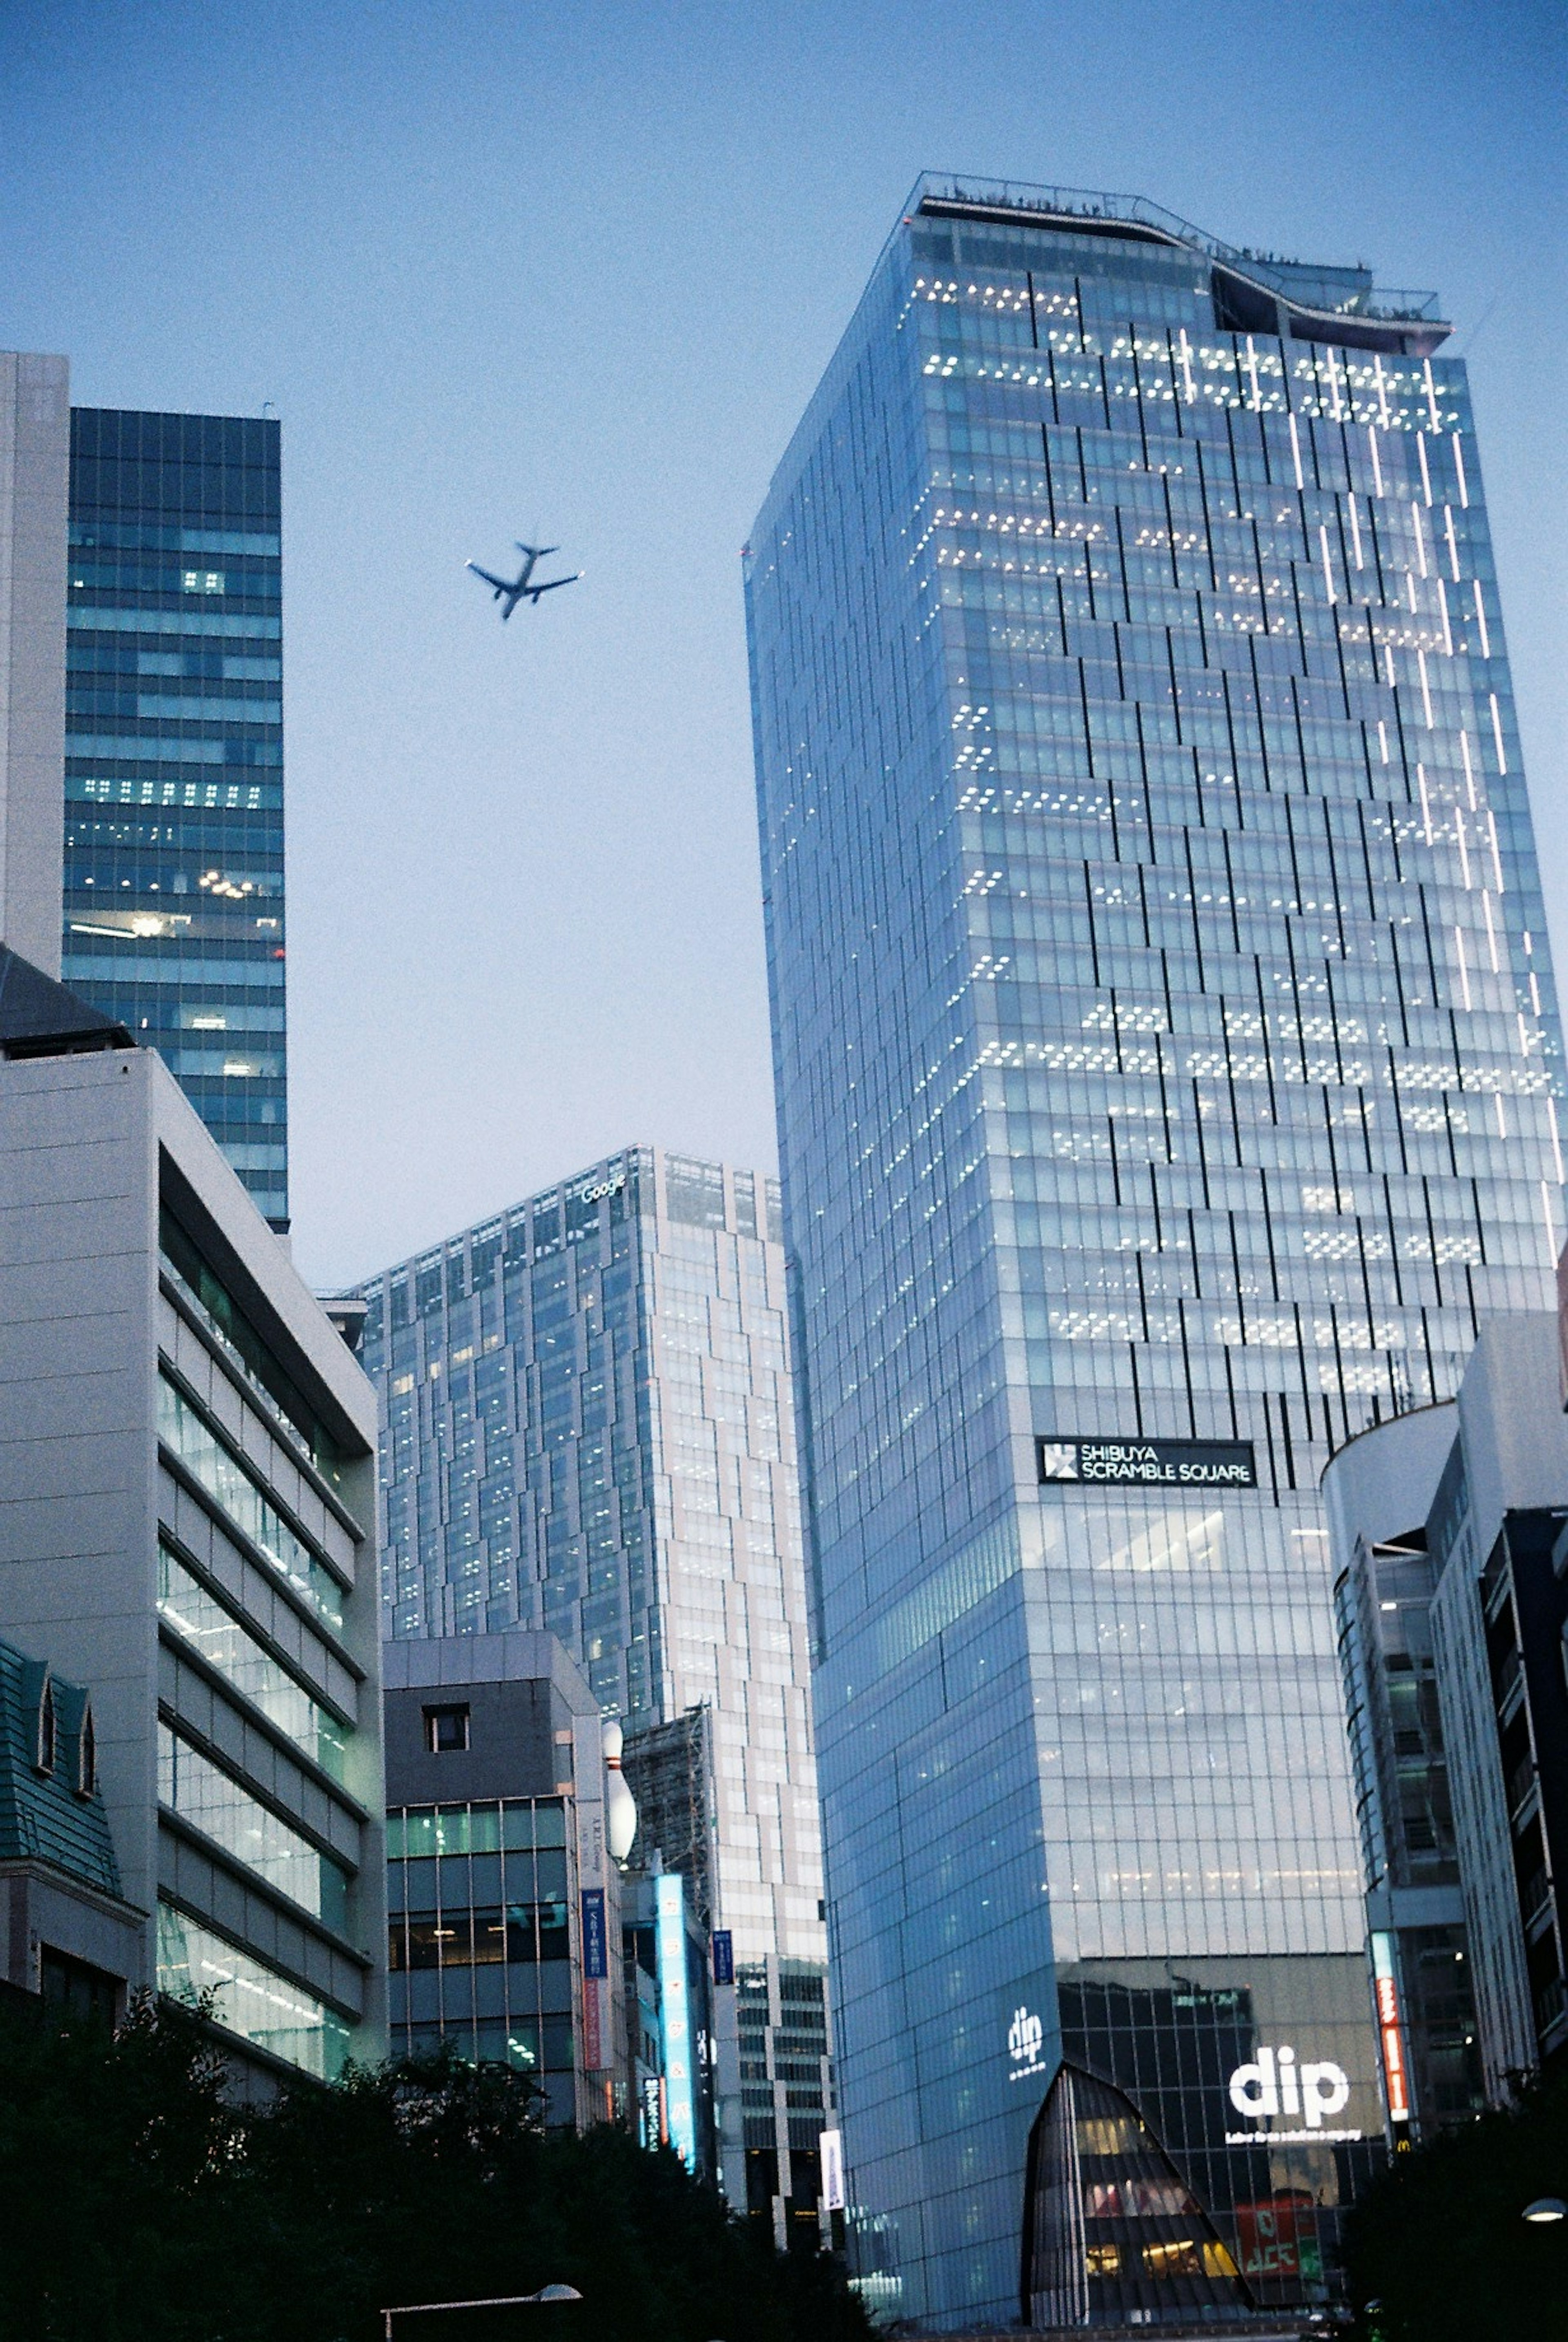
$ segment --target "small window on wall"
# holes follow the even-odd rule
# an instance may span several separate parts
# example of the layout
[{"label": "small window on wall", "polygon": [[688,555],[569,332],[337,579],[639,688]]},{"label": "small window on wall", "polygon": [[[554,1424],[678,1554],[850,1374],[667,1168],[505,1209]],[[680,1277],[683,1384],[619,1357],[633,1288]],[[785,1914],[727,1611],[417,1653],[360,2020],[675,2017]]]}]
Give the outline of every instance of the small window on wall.
[{"label": "small window on wall", "polygon": [[470,1745],[470,1711],[467,1704],[424,1707],[424,1712],[425,1746],[433,1753],[448,1753],[466,1750]]},{"label": "small window on wall", "polygon": [[41,1774],[51,1774],[54,1770],[56,1757],[57,1732],[55,1698],[52,1682],[45,1676],[39,1701],[37,1718],[35,1768]]},{"label": "small window on wall", "polygon": [[83,1798],[90,1798],[95,1795],[97,1786],[97,1773],[95,1729],[91,1706],[87,1705],[84,1708],[77,1741],[76,1794]]}]

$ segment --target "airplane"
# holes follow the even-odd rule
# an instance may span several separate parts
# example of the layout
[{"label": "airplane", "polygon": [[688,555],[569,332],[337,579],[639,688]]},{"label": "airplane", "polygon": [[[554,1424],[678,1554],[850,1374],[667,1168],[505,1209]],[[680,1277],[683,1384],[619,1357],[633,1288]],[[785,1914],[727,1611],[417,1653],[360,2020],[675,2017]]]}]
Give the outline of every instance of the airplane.
[{"label": "airplane", "polygon": [[464,565],[494,589],[493,599],[505,603],[502,612],[503,622],[509,619],[519,600],[526,597],[536,604],[544,593],[578,580],[582,574],[534,585],[528,583],[537,561],[556,551],[555,547],[536,548],[519,543],[515,548],[526,557],[517,578],[512,581],[497,577],[470,560]]}]

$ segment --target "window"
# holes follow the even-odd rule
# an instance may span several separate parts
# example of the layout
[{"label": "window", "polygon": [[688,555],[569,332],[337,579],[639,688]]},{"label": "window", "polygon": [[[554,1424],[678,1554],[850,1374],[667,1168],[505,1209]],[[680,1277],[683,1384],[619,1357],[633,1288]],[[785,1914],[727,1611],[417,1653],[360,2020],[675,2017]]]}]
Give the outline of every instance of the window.
[{"label": "window", "polygon": [[90,1705],[85,1705],[77,1740],[76,1794],[83,1798],[92,1798],[97,1788],[95,1727]]},{"label": "window", "polygon": [[447,1753],[466,1750],[470,1745],[470,1711],[467,1704],[424,1707],[424,1712],[425,1746],[432,1753]]},{"label": "window", "polygon": [[56,1716],[52,1681],[45,1676],[39,1700],[35,1768],[41,1774],[51,1774],[55,1767],[56,1753]]}]

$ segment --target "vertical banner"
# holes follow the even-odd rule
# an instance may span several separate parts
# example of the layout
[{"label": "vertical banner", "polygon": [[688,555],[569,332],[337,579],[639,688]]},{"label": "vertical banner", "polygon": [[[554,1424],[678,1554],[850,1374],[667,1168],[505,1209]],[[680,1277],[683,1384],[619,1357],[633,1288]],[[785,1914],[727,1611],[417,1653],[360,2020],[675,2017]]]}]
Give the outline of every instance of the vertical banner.
[{"label": "vertical banner", "polygon": [[1410,2122],[1410,2108],[1396,1981],[1394,1972],[1393,1938],[1386,1933],[1373,1932],[1372,1941],[1375,2007],[1389,2117],[1392,2124],[1405,2125]]},{"label": "vertical banner", "polygon": [[734,1985],[734,1976],[732,1930],[718,1930],[714,1932],[712,1938],[713,1979],[715,1985]]},{"label": "vertical banner", "polygon": [[584,1983],[584,2063],[585,2071],[601,2071],[608,2062],[604,2056],[600,1987],[608,1974],[605,1900],[604,1889],[584,1890],[581,1897]]},{"label": "vertical banner", "polygon": [[844,2182],[841,2132],[836,2129],[824,2129],[818,2137],[821,2175],[821,2206],[827,2211],[843,2211],[845,2207]]}]

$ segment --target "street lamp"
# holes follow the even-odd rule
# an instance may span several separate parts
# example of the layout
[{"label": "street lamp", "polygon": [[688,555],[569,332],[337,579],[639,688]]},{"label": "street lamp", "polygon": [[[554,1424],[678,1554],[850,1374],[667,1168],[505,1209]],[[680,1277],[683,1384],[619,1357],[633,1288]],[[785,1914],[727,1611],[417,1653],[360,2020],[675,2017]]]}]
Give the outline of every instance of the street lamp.
[{"label": "street lamp", "polygon": [[1568,2204],[1559,2197],[1550,2197],[1536,2199],[1524,2208],[1522,2217],[1528,2223],[1539,2225],[1557,2223],[1568,2217]]},{"label": "street lamp", "polygon": [[566,2285],[550,2283],[533,2293],[521,2296],[414,2305],[404,2305],[382,2309],[385,2342],[393,2342],[394,2318],[414,2315],[438,2314],[444,2312],[581,2300],[583,2297],[575,2288]]}]

